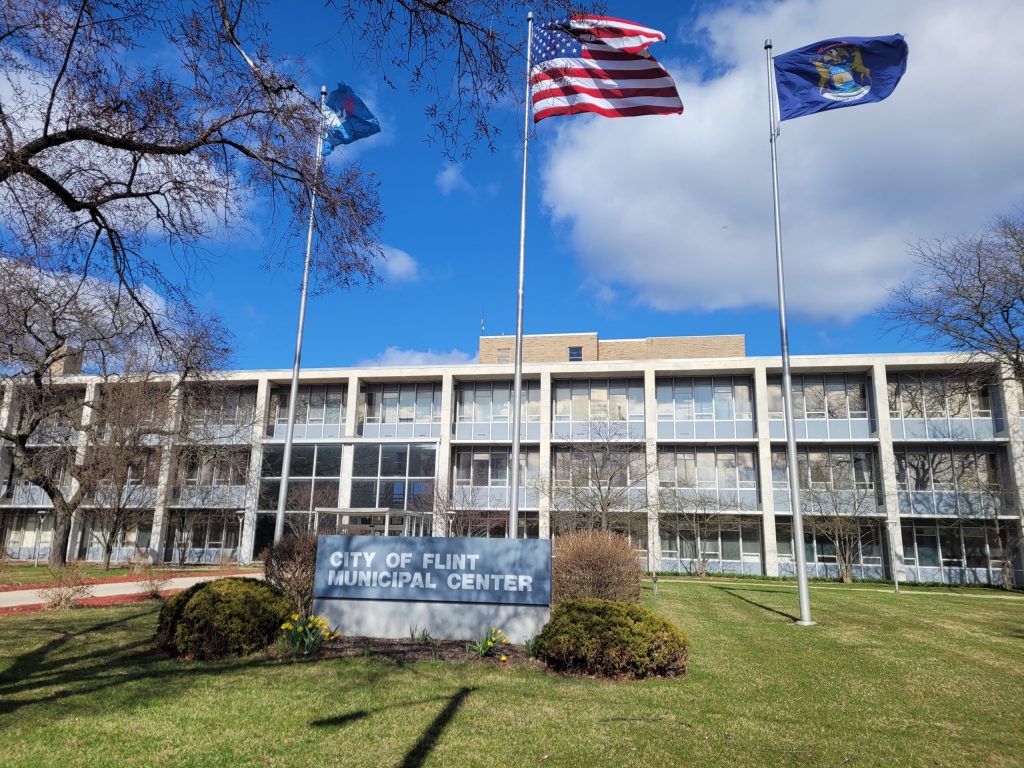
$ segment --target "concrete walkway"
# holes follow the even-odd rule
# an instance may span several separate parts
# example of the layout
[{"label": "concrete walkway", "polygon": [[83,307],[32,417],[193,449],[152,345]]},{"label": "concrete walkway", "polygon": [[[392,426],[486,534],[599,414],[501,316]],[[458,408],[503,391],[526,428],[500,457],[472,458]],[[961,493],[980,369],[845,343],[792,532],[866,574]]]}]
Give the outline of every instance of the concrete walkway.
[{"label": "concrete walkway", "polygon": [[[100,583],[91,585],[91,597],[96,598],[143,594],[148,591],[148,585],[138,581],[120,582]],[[0,609],[44,604],[45,600],[40,594],[41,590],[34,587],[18,590],[0,592]],[[161,590],[183,590],[195,584],[225,577],[219,573],[210,575],[170,578],[162,585]],[[251,578],[262,578],[262,573],[245,574]]]}]

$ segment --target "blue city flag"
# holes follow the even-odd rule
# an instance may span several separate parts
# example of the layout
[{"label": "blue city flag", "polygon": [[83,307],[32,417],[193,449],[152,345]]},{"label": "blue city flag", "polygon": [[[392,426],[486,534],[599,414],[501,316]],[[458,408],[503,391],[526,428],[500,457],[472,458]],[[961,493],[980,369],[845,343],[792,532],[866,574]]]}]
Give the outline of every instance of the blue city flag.
[{"label": "blue city flag", "polygon": [[338,83],[336,89],[327,96],[324,111],[324,154],[328,155],[338,145],[349,144],[380,132],[380,127],[377,119],[351,88],[343,83]]},{"label": "blue city flag", "polygon": [[893,92],[906,70],[908,47],[901,34],[891,36],[838,38],[818,42],[778,55],[774,59],[780,118],[785,120],[837,108],[884,100]]}]

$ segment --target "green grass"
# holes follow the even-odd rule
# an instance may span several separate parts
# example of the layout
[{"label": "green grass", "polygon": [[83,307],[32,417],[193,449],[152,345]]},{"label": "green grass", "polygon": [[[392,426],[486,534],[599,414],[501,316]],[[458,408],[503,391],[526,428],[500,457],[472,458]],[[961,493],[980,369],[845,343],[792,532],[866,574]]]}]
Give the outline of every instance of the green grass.
[{"label": "green grass", "polygon": [[367,658],[292,663],[259,658],[208,664],[159,659],[148,651],[157,609],[152,604],[0,618],[0,763],[6,766],[84,765],[580,766],[744,765],[748,766],[1018,766],[1024,753],[1024,601],[931,595],[907,595],[838,589],[811,592],[817,627],[794,627],[795,592],[779,584],[661,583],[656,597],[646,588],[644,601],[688,631],[691,639],[691,671],[685,678],[621,683],[554,677],[536,669],[432,662],[403,665]]},{"label": "green grass", "polygon": [[[28,587],[52,581],[53,577],[44,560],[38,566],[17,564],[8,564],[0,577],[0,586],[24,586]],[[104,570],[102,565],[94,564],[80,566],[83,573],[89,579],[116,578],[133,575],[130,567],[113,566],[108,570]],[[189,573],[219,570],[219,566],[198,566],[190,565],[182,568],[172,567],[161,569],[169,578]],[[230,564],[226,569],[231,571],[246,570]],[[256,571],[263,570],[256,567]]]}]

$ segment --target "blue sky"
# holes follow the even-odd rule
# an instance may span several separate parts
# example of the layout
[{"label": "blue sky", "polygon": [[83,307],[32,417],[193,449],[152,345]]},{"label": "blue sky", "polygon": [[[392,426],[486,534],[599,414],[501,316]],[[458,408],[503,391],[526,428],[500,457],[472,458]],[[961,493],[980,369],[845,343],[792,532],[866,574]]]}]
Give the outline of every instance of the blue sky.
[{"label": "blue sky", "polygon": [[[853,5],[784,0],[773,3],[652,2],[609,6],[608,12],[662,29],[669,39],[651,50],[674,74],[687,110],[682,116],[610,120],[594,116],[554,117],[540,124],[531,137],[528,200],[525,332],[597,331],[604,339],[683,334],[745,333],[749,354],[776,354],[779,346],[775,292],[763,39],[772,36],[777,53],[830,36],[904,33],[911,47],[908,73],[889,101],[786,122],[779,145],[793,353],[855,353],[923,348],[884,329],[872,313],[891,284],[910,274],[909,242],[976,231],[995,215],[1024,207],[1024,145],[1018,136],[1024,113],[1011,73],[1024,73],[1024,55],[1013,35],[1024,26],[1024,7],[1014,2],[864,2]],[[267,16],[276,53],[305,57],[311,93],[342,78],[354,86],[382,121],[382,134],[334,153],[331,163],[355,159],[378,176],[386,219],[382,233],[390,258],[381,268],[383,284],[313,297],[308,309],[303,367],[345,366],[364,362],[457,362],[474,358],[482,319],[488,334],[514,334],[521,160],[521,110],[513,104],[494,113],[502,132],[495,154],[476,146],[470,159],[452,165],[429,139],[424,97],[383,86],[376,71],[364,65],[334,9],[271,2]],[[192,281],[204,308],[219,311],[237,340],[237,368],[291,367],[300,276],[296,269],[262,269],[266,248],[276,241],[261,234],[268,224],[255,211],[246,235],[206,244],[209,257]],[[285,258],[300,266],[301,242]]]}]

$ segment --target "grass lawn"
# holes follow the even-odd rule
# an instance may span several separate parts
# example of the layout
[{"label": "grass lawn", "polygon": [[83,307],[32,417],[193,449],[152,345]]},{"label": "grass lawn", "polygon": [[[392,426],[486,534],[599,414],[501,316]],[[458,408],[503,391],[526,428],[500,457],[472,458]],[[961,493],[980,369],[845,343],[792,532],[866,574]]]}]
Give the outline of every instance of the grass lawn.
[{"label": "grass lawn", "polygon": [[657,597],[645,590],[645,602],[690,632],[692,669],[684,679],[616,683],[555,677],[533,668],[427,662],[403,665],[370,657],[294,663],[258,658],[206,664],[159,659],[148,651],[158,609],[152,604],[0,618],[0,763],[5,766],[88,765],[571,766],[1020,766],[1024,752],[1024,601],[940,595],[903,595],[838,589],[811,591],[817,627],[794,627],[795,591],[779,584],[661,583]]},{"label": "grass lawn", "polygon": [[[44,560],[38,566],[18,564],[8,564],[4,570],[0,579],[0,586],[31,586],[53,581],[53,577]],[[108,571],[98,564],[88,564],[81,567],[82,572],[89,579],[121,578],[132,575],[132,568],[113,565]],[[183,567],[170,567],[161,569],[169,578],[192,573],[219,570],[218,566],[191,565]],[[229,565],[226,569],[233,572],[247,569]],[[258,572],[263,569],[258,567],[254,571]]]}]

